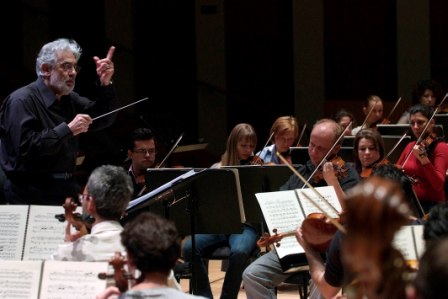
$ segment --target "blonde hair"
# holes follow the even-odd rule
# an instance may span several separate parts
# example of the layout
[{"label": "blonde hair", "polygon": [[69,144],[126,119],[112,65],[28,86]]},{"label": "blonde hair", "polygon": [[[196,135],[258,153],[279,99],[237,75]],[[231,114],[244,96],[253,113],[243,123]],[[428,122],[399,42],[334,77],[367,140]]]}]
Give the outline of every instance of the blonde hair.
[{"label": "blonde hair", "polygon": [[254,129],[250,124],[244,123],[240,123],[235,126],[232,130],[227,140],[226,150],[224,154],[222,155],[221,160],[221,166],[229,166],[240,165],[240,160],[237,147],[239,141],[243,140],[252,143],[256,146],[257,142],[257,137],[256,133]]},{"label": "blonde hair", "polygon": [[284,134],[284,133],[292,131],[294,135],[294,137],[295,141],[298,137],[299,132],[299,128],[298,123],[295,117],[291,116],[281,116],[283,117],[278,117],[273,124],[270,131],[270,135],[274,134],[273,136],[273,140],[275,140],[275,137]]}]

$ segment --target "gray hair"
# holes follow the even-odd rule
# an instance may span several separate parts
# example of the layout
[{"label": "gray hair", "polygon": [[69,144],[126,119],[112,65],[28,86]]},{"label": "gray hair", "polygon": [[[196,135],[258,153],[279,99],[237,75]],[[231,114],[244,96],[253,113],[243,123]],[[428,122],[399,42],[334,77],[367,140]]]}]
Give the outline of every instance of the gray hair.
[{"label": "gray hair", "polygon": [[76,61],[78,61],[82,54],[82,50],[80,46],[76,41],[72,39],[61,38],[54,41],[48,43],[43,46],[39,52],[36,61],[36,72],[38,76],[42,76],[42,70],[41,68],[42,64],[56,65],[57,53],[61,51],[71,51],[75,57]]},{"label": "gray hair", "polygon": [[130,177],[122,167],[110,165],[102,165],[104,166],[97,167],[91,174],[86,185],[87,193],[93,197],[98,215],[105,219],[112,220],[119,220],[126,208],[130,200],[133,193],[133,185]]}]

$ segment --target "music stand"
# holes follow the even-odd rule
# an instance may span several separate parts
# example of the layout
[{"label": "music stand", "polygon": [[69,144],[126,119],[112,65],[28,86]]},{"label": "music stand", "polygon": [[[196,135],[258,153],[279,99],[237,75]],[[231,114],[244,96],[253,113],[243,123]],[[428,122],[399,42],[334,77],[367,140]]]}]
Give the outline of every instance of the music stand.
[{"label": "music stand", "polygon": [[448,135],[444,133],[447,129],[448,131],[448,114],[435,114],[434,118],[437,125],[441,125],[442,133],[438,132],[437,131],[437,136],[443,136],[445,142],[448,142]]},{"label": "music stand", "polygon": [[281,186],[286,183],[289,178],[292,174],[291,170],[285,165],[267,165],[263,166],[257,165],[252,166],[248,165],[244,166],[226,166],[221,168],[230,168],[237,169],[239,176],[241,190],[246,218],[246,221],[253,223],[263,223],[264,219],[263,215],[255,195],[257,193],[263,192],[278,191]]},{"label": "music stand", "polygon": [[[169,209],[169,218],[175,223],[180,235],[191,235],[193,263],[191,270],[191,284],[196,285],[194,270],[196,264],[195,255],[195,234],[201,233],[208,234],[228,234],[241,233],[242,229],[241,223],[245,222],[245,216],[237,170],[217,168],[215,169],[205,169],[198,171],[190,170],[194,173],[188,177],[186,172],[182,175],[137,199],[138,204],[130,203],[122,220],[125,223],[137,214],[146,211],[156,212],[162,210],[166,216],[166,210]],[[219,213],[210,213],[215,210]]]}]

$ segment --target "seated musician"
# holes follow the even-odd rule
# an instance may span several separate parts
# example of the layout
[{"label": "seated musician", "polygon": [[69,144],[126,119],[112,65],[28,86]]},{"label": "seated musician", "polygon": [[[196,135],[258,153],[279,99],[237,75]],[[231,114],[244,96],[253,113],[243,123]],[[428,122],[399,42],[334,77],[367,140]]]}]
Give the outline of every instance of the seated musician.
[{"label": "seated musician", "polygon": [[[137,281],[132,287],[122,294],[117,287],[109,287],[95,298],[99,299],[116,298],[117,294],[122,298],[174,298],[172,299],[205,298],[184,293],[169,287],[169,278],[173,268],[180,255],[181,245],[181,240],[174,223],[150,212],[145,212],[140,214],[126,225],[121,234],[121,242],[126,250],[127,256],[126,260],[129,272]],[[135,277],[135,269],[140,272],[139,277]]]},{"label": "seated musician", "polygon": [[344,109],[340,109],[335,115],[334,120],[344,129],[351,123],[350,127],[345,131],[345,135],[351,136],[353,127],[356,125],[356,121],[354,115],[350,112]]},{"label": "seated musician", "polygon": [[298,123],[296,119],[292,116],[283,116],[276,119],[272,126],[270,131],[270,135],[272,135],[272,145],[266,147],[256,154],[265,163],[281,164],[281,162],[276,154],[277,151],[284,155],[289,155],[289,148],[293,146],[298,137],[299,132]]},{"label": "seated musician", "polygon": [[[132,183],[130,177],[122,167],[108,165],[104,165],[96,168],[90,175],[83,193],[79,195],[79,200],[82,206],[83,214],[93,217],[94,221],[89,234],[81,235],[77,232],[71,233],[71,223],[67,224],[65,243],[58,246],[56,252],[52,255],[52,259],[66,261],[107,261],[114,256],[114,252],[124,252],[124,248],[121,243],[120,235],[123,229],[119,221],[126,209],[131,198],[133,191]],[[176,288],[180,288],[174,278],[174,273],[171,272],[170,285]],[[64,204],[67,205],[76,206],[69,197]]]},{"label": "seated musician", "polygon": [[[431,207],[439,203],[446,201],[446,195],[444,190],[447,168],[448,170],[448,145],[437,137],[434,131],[434,120],[432,117],[434,109],[428,106],[418,104],[410,108],[410,121],[412,132],[415,138],[421,141],[416,145],[416,141],[412,141],[405,147],[396,164],[401,166],[405,173],[415,179],[414,189],[425,212],[428,212]],[[423,132],[426,126],[427,130]],[[427,123],[431,119],[431,123]]]},{"label": "seated musician", "polygon": [[[303,238],[299,229],[297,237],[299,242],[305,250],[310,269],[311,277],[312,278],[311,291],[314,295],[321,294],[326,298],[333,296],[340,292],[345,280],[345,274],[344,267],[341,260],[341,246],[343,235],[340,231],[337,231],[330,244],[328,252],[326,254],[326,261],[324,261],[319,253],[307,244]],[[404,199],[411,209],[411,213],[408,219],[408,223],[413,225],[422,224],[422,220],[419,218],[422,214],[419,205],[416,200],[412,187],[412,183],[409,178],[398,168],[391,164],[382,164],[375,168],[372,176],[384,179],[397,183],[401,187],[404,194]]]},{"label": "seated musician", "polygon": [[448,205],[444,202],[433,207],[426,217],[426,221],[424,225],[425,252],[419,262],[419,267],[415,281],[408,291],[408,299],[421,299],[448,298],[448,288],[446,288],[446,283],[448,279],[448,257],[446,253],[448,249]]},{"label": "seated musician", "polygon": [[375,130],[371,129],[361,129],[356,135],[354,141],[354,147],[353,151],[356,169],[362,178],[367,177],[372,173],[372,169],[375,165],[377,163],[381,162],[385,156],[384,142],[381,135]]},{"label": "seated musician", "polygon": [[[413,106],[419,104],[426,106],[432,107],[434,108],[441,100],[443,96],[442,86],[437,82],[433,80],[421,80],[413,87],[412,92],[412,101],[411,105]],[[398,124],[409,124],[409,111],[405,111],[402,115],[398,121]]]},{"label": "seated musician", "polygon": [[[390,298],[405,298],[406,287],[410,281],[411,270],[407,268],[407,264],[401,252],[394,248],[392,242],[396,232],[407,222],[410,209],[403,197],[403,193],[399,185],[391,181],[374,176],[367,179],[349,192],[347,197],[346,226],[346,234],[344,234],[341,246],[341,258],[344,271],[344,290],[348,298],[367,298],[371,299]],[[300,240],[300,233],[298,239]]]},{"label": "seated musician", "polygon": [[359,132],[358,131],[364,128],[375,128],[378,123],[383,119],[383,104],[382,100],[379,96],[375,95],[369,95],[366,100],[365,104],[363,108],[363,112],[366,117],[362,125],[354,128],[353,127],[352,134],[355,135]]},{"label": "seated musician", "polygon": [[[223,286],[221,294],[221,298],[237,298],[241,283],[241,276],[243,271],[248,263],[251,256],[256,247],[256,243],[259,234],[255,227],[247,223],[243,223],[243,231],[239,234],[195,234],[195,252],[192,254],[192,244],[191,239],[187,240],[183,247],[183,256],[186,262],[192,263],[194,253],[194,260],[199,263],[195,266],[195,272],[197,285],[193,285],[193,293],[209,298],[213,298],[206,265],[202,257],[213,252],[216,249],[225,246],[229,246],[231,251],[229,259],[229,265],[225,275]],[[244,123],[240,123],[233,128],[227,140],[226,150],[219,163],[215,163],[212,167],[243,165],[250,164],[253,157],[253,152],[257,143],[257,138],[255,130],[251,125]]]},{"label": "seated musician", "polygon": [[[275,287],[292,275],[284,272],[277,254],[273,251],[269,251],[250,264],[243,273],[243,280],[247,298],[276,298]],[[299,165],[298,172],[307,179],[308,179],[315,169],[326,155],[330,157],[335,156],[338,152],[340,148],[340,144],[336,144],[343,131],[341,127],[334,120],[328,119],[322,119],[315,124],[311,132],[308,150],[310,160],[304,165]],[[358,183],[360,179],[356,171],[351,166],[347,170],[347,176],[342,176],[338,178],[331,162],[328,162],[323,165],[322,171],[323,175],[323,179],[317,181],[313,179],[309,182],[314,186],[333,186],[340,201],[343,208],[344,206],[343,198],[346,196],[344,192]],[[305,184],[293,174],[288,181],[279,189],[284,190],[291,190],[300,188]]]},{"label": "seated musician", "polygon": [[155,166],[155,159],[157,153],[155,139],[151,130],[147,128],[137,128],[131,133],[127,147],[127,155],[131,162],[128,172],[133,182],[134,190],[133,198],[139,196],[145,185],[145,178],[146,170]]}]

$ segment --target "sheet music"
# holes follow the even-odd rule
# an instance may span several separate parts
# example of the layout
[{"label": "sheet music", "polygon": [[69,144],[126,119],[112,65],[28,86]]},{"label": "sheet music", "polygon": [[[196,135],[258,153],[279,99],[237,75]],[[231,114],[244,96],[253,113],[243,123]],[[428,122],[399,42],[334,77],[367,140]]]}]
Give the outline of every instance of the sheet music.
[{"label": "sheet music", "polygon": [[[286,191],[282,191],[259,193],[256,194],[257,199],[270,233],[271,235],[274,228],[276,228],[278,233],[286,233],[297,229],[301,224],[305,218],[297,199],[293,190]],[[280,258],[291,254],[304,253],[303,249],[297,241],[294,236],[283,237],[281,241],[281,246],[275,248]]]},{"label": "sheet music", "polygon": [[95,298],[97,294],[103,291],[106,287],[106,280],[100,280],[98,277],[98,273],[103,272],[107,272],[108,266],[108,262],[78,262],[56,261],[45,261],[43,270],[41,287],[40,298],[51,299],[56,299],[65,298],[76,299]]},{"label": "sheet music", "polygon": [[[66,223],[58,221],[55,217],[56,214],[64,213],[64,208],[61,206],[48,206],[32,205],[30,208],[29,217],[23,256],[23,260],[45,260],[51,258],[51,254],[55,252],[59,244],[65,243],[64,242]],[[82,207],[78,207],[79,210]]]},{"label": "sheet music", "polygon": [[318,208],[313,205],[311,201],[304,196],[300,196],[303,192],[309,197],[325,211],[330,217],[335,218],[339,218],[339,215],[327,204],[329,203],[340,213],[342,209],[335,191],[333,186],[325,186],[323,187],[317,187],[313,188],[326,200],[324,200],[319,196],[311,189],[308,188],[300,189],[299,193],[299,197],[300,203],[305,213],[305,215],[309,215],[311,213],[322,213]]},{"label": "sheet music", "polygon": [[37,298],[39,287],[42,264],[42,261],[0,261],[0,298],[21,298],[26,299],[33,298]]},{"label": "sheet music", "polygon": [[24,240],[29,207],[28,205],[2,205],[0,212],[0,260],[21,260],[23,249],[23,244]]},{"label": "sheet music", "polygon": [[183,174],[168,182],[157,188],[146,194],[131,201],[128,205],[127,210],[129,210],[138,205],[144,202],[150,198],[154,197],[159,194],[169,189],[174,185],[189,177],[194,175],[198,173],[193,169],[188,172]]},{"label": "sheet music", "polygon": [[419,260],[424,251],[425,244],[423,238],[423,225],[407,225],[400,228],[396,233],[392,242],[392,245],[401,252],[405,260]]}]

